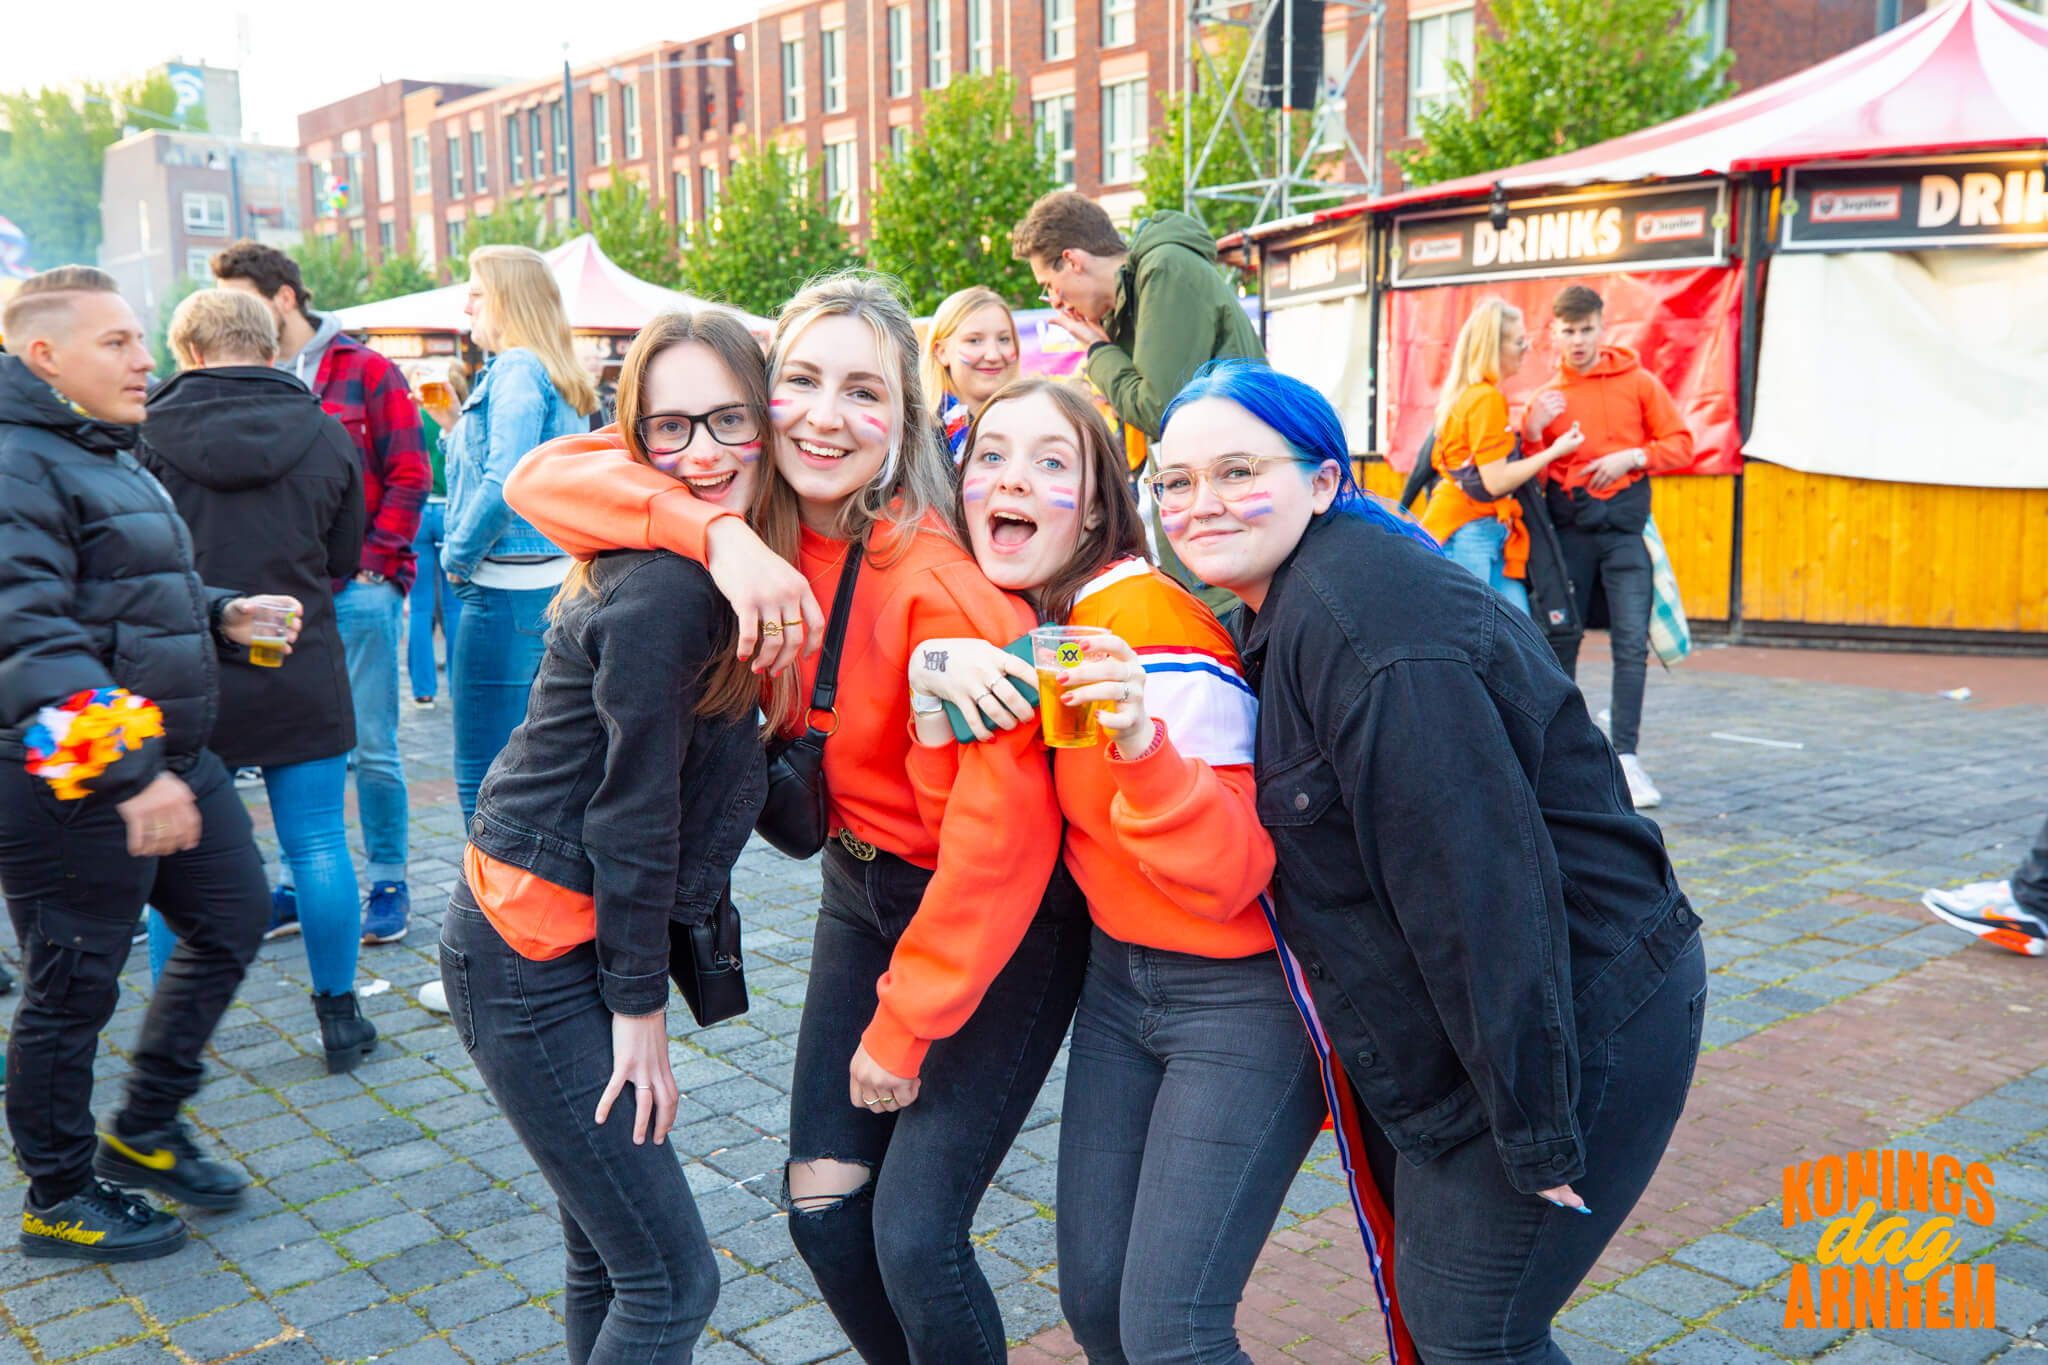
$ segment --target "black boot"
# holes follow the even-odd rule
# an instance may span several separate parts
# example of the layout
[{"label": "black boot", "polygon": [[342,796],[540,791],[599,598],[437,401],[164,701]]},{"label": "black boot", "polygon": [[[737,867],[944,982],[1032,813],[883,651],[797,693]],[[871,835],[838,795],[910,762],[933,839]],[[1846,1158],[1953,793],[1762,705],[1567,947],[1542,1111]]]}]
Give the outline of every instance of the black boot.
[{"label": "black boot", "polygon": [[48,1209],[38,1207],[32,1196],[24,1199],[19,1247],[23,1255],[100,1262],[129,1262],[171,1255],[187,1242],[187,1226],[179,1219],[102,1182],[94,1181],[80,1192]]},{"label": "black boot", "polygon": [[181,1120],[134,1135],[125,1132],[119,1118],[99,1135],[94,1165],[97,1176],[117,1186],[148,1188],[187,1205],[212,1210],[236,1208],[248,1181],[237,1168],[208,1156],[199,1149]]},{"label": "black boot", "polygon": [[351,1070],[375,1048],[377,1036],[375,1025],[361,1016],[357,997],[353,991],[334,995],[313,994],[311,998],[316,1012],[325,1050],[328,1074],[344,1073]]}]

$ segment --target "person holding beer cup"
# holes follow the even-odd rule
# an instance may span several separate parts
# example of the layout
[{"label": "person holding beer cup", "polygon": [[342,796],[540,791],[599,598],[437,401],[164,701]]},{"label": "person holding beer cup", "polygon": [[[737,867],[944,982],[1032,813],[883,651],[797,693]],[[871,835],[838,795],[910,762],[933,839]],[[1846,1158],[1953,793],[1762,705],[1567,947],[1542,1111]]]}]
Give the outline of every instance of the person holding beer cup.
[{"label": "person holding beer cup", "polygon": [[922,791],[944,792],[963,753],[1008,729],[1041,728],[1066,821],[1063,859],[1086,896],[1094,924],[1090,962],[1074,1027],[1058,1160],[1060,1301],[1089,1360],[1241,1359],[1234,1314],[1251,1269],[1326,1112],[1318,1060],[1291,1001],[1260,900],[1274,871],[1272,842],[1257,821],[1252,769],[1256,703],[1227,632],[1201,601],[1149,562],[1143,523],[1117,443],[1091,403],[1074,389],[1036,378],[1012,383],[991,397],[968,436],[954,508],[959,533],[992,583],[1025,596],[1045,624],[1014,652],[969,639],[922,640],[907,675],[920,713],[910,768]]}]

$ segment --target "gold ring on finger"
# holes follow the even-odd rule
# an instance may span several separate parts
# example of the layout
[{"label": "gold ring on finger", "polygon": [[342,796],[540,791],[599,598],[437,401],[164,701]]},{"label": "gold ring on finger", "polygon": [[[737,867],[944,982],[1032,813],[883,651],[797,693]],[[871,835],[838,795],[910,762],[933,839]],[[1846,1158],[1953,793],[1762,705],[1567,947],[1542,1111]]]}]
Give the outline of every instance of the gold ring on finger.
[{"label": "gold ring on finger", "polygon": [[779,636],[783,630],[783,624],[777,621],[770,620],[762,622],[760,629],[763,636]]}]

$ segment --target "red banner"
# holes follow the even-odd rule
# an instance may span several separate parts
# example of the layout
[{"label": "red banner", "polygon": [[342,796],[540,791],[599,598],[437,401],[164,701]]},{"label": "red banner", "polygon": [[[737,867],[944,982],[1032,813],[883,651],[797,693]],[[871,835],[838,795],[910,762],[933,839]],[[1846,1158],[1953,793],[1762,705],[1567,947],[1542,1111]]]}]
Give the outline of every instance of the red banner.
[{"label": "red banner", "polygon": [[1668,388],[1694,434],[1696,459],[1682,474],[1733,474],[1741,469],[1737,408],[1741,291],[1740,268],[1732,266],[1580,276],[1572,280],[1542,279],[1398,290],[1391,292],[1388,362],[1391,422],[1382,443],[1394,468],[1407,472],[1427,435],[1458,330],[1479,300],[1499,296],[1524,312],[1533,346],[1521,370],[1503,385],[1517,422],[1527,399],[1556,373],[1557,348],[1549,333],[1549,300],[1570,282],[1588,285],[1604,298],[1608,342],[1634,349],[1645,367]]}]

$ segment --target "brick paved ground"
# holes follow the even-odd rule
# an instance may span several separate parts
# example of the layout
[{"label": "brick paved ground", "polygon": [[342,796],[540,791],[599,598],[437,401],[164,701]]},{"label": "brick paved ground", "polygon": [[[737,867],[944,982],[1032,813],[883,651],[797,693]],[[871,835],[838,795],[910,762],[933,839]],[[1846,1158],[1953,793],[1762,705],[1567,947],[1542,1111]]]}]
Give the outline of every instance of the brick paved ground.
[{"label": "brick paved ground", "polygon": [[[1713,991],[1707,1042],[1690,1106],[1661,1173],[1563,1321],[1574,1361],[1743,1362],[1824,1355],[1831,1362],[2047,1360],[2048,1303],[2048,962],[2010,957],[1933,926],[1912,903],[1923,886],[2005,875],[2048,805],[2048,707],[1961,705],[1922,695],[1698,669],[1652,679],[1643,757],[1668,794],[1659,818],[1707,929]],[[194,1214],[195,1242],[173,1259],[123,1268],[69,1268],[0,1251],[0,1365],[92,1358],[92,1365],[187,1365],[241,1356],[270,1365],[388,1358],[403,1365],[559,1360],[560,1245],[550,1197],[442,1020],[416,1007],[416,987],[437,975],[433,936],[459,851],[445,704],[403,723],[413,793],[415,930],[403,944],[364,951],[362,977],[391,983],[364,1003],[389,1040],[353,1077],[324,1076],[297,942],[270,946],[214,1043],[210,1080],[191,1113],[211,1147],[246,1166],[256,1186],[234,1215]],[[673,1141],[684,1158],[727,1277],[704,1365],[850,1360],[771,1202],[787,1150],[787,1089],[807,963],[816,873],[756,846],[737,872],[756,1002],[745,1020],[676,1037],[672,1050],[685,1099]],[[1991,1159],[1999,1215],[1990,1229],[1966,1228],[1964,1252],[1998,1266],[1998,1332],[1786,1332],[1779,1327],[1790,1258],[1812,1260],[1818,1224],[1787,1233],[1772,1204],[1786,1162],[1895,1139]],[[1297,1182],[1239,1316],[1249,1352],[1263,1362],[1373,1360],[1385,1350],[1365,1263],[1325,1144]],[[1056,1072],[981,1212],[976,1231],[1021,1363],[1080,1358],[1059,1324],[1051,1220],[1061,1072]],[[100,1070],[100,1105],[111,1103],[147,987],[139,949]],[[0,1217],[13,1219],[23,1186],[0,1188]],[[1605,675],[1588,668],[1589,692],[1604,703]],[[1878,656],[1866,676],[1894,676]]]}]

